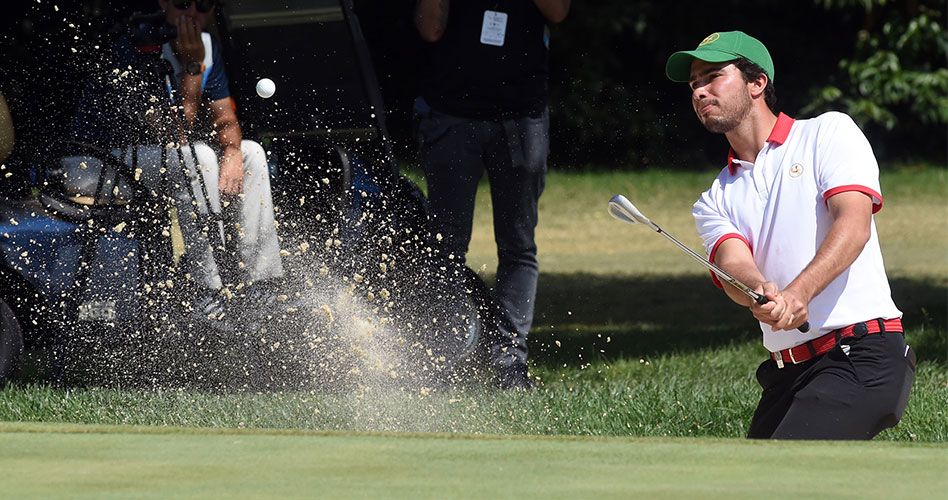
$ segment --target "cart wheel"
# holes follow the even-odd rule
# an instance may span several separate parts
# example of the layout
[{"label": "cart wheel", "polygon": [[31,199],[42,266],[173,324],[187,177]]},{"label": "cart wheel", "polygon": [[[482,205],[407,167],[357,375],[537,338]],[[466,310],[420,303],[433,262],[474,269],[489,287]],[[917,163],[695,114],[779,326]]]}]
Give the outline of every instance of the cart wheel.
[{"label": "cart wheel", "polygon": [[480,352],[485,335],[485,330],[490,328],[494,321],[493,303],[489,290],[477,274],[465,265],[445,262],[446,272],[437,278],[440,283],[431,285],[427,302],[427,313],[438,321],[432,324],[438,326],[431,331],[432,336],[429,340],[432,350],[445,358],[446,365],[456,369],[478,363],[484,353]]},{"label": "cart wheel", "polygon": [[0,387],[2,387],[15,373],[23,352],[23,342],[22,331],[17,319],[12,310],[2,298],[0,298]]}]

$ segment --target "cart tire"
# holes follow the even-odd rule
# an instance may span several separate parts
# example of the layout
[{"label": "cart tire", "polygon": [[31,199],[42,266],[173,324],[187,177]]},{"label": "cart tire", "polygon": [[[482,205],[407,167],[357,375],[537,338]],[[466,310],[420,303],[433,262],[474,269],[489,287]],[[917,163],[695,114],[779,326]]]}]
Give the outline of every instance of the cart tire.
[{"label": "cart tire", "polygon": [[430,339],[432,349],[445,357],[447,367],[463,370],[480,362],[483,355],[482,349],[486,331],[491,328],[495,318],[493,301],[488,288],[477,274],[464,264],[443,262],[446,272],[438,278],[445,280],[437,284],[432,284],[430,293],[435,294],[426,297],[427,311],[438,320],[435,338]]}]

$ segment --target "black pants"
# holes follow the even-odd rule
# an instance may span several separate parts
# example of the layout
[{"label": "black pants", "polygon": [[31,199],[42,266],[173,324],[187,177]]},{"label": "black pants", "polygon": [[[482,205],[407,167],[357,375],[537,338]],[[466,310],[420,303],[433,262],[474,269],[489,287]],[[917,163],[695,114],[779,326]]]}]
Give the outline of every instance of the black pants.
[{"label": "black pants", "polygon": [[748,438],[841,440],[870,439],[883,430],[897,425],[906,406],[914,376],[914,366],[907,360],[903,333],[890,332],[845,338],[827,353],[800,364],[778,368],[775,361],[770,359],[761,364],[757,371],[757,379],[763,389],[760,401],[751,423]]}]

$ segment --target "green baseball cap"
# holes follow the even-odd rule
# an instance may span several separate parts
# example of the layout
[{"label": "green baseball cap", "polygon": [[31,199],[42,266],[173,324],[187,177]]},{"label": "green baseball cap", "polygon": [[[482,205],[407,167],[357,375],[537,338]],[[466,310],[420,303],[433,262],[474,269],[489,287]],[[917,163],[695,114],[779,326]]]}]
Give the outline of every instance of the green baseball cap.
[{"label": "green baseball cap", "polygon": [[705,38],[694,50],[676,52],[669,57],[666,66],[666,75],[674,82],[688,82],[690,78],[690,71],[693,60],[697,59],[708,62],[724,62],[743,57],[756,64],[763,69],[771,81],[775,81],[773,62],[767,48],[758,40],[740,31],[715,32]]}]

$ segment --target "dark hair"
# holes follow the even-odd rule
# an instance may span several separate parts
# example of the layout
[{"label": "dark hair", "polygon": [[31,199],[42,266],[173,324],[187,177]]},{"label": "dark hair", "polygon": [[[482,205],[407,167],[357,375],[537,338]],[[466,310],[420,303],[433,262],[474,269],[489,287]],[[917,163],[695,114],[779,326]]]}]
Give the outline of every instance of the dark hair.
[{"label": "dark hair", "polygon": [[[734,61],[735,65],[741,72],[746,83],[754,80],[762,74],[766,73],[763,68],[756,64],[745,58],[741,57]],[[776,113],[776,92],[772,78],[768,74],[768,79],[767,84],[764,90],[764,99],[770,110]]]}]

